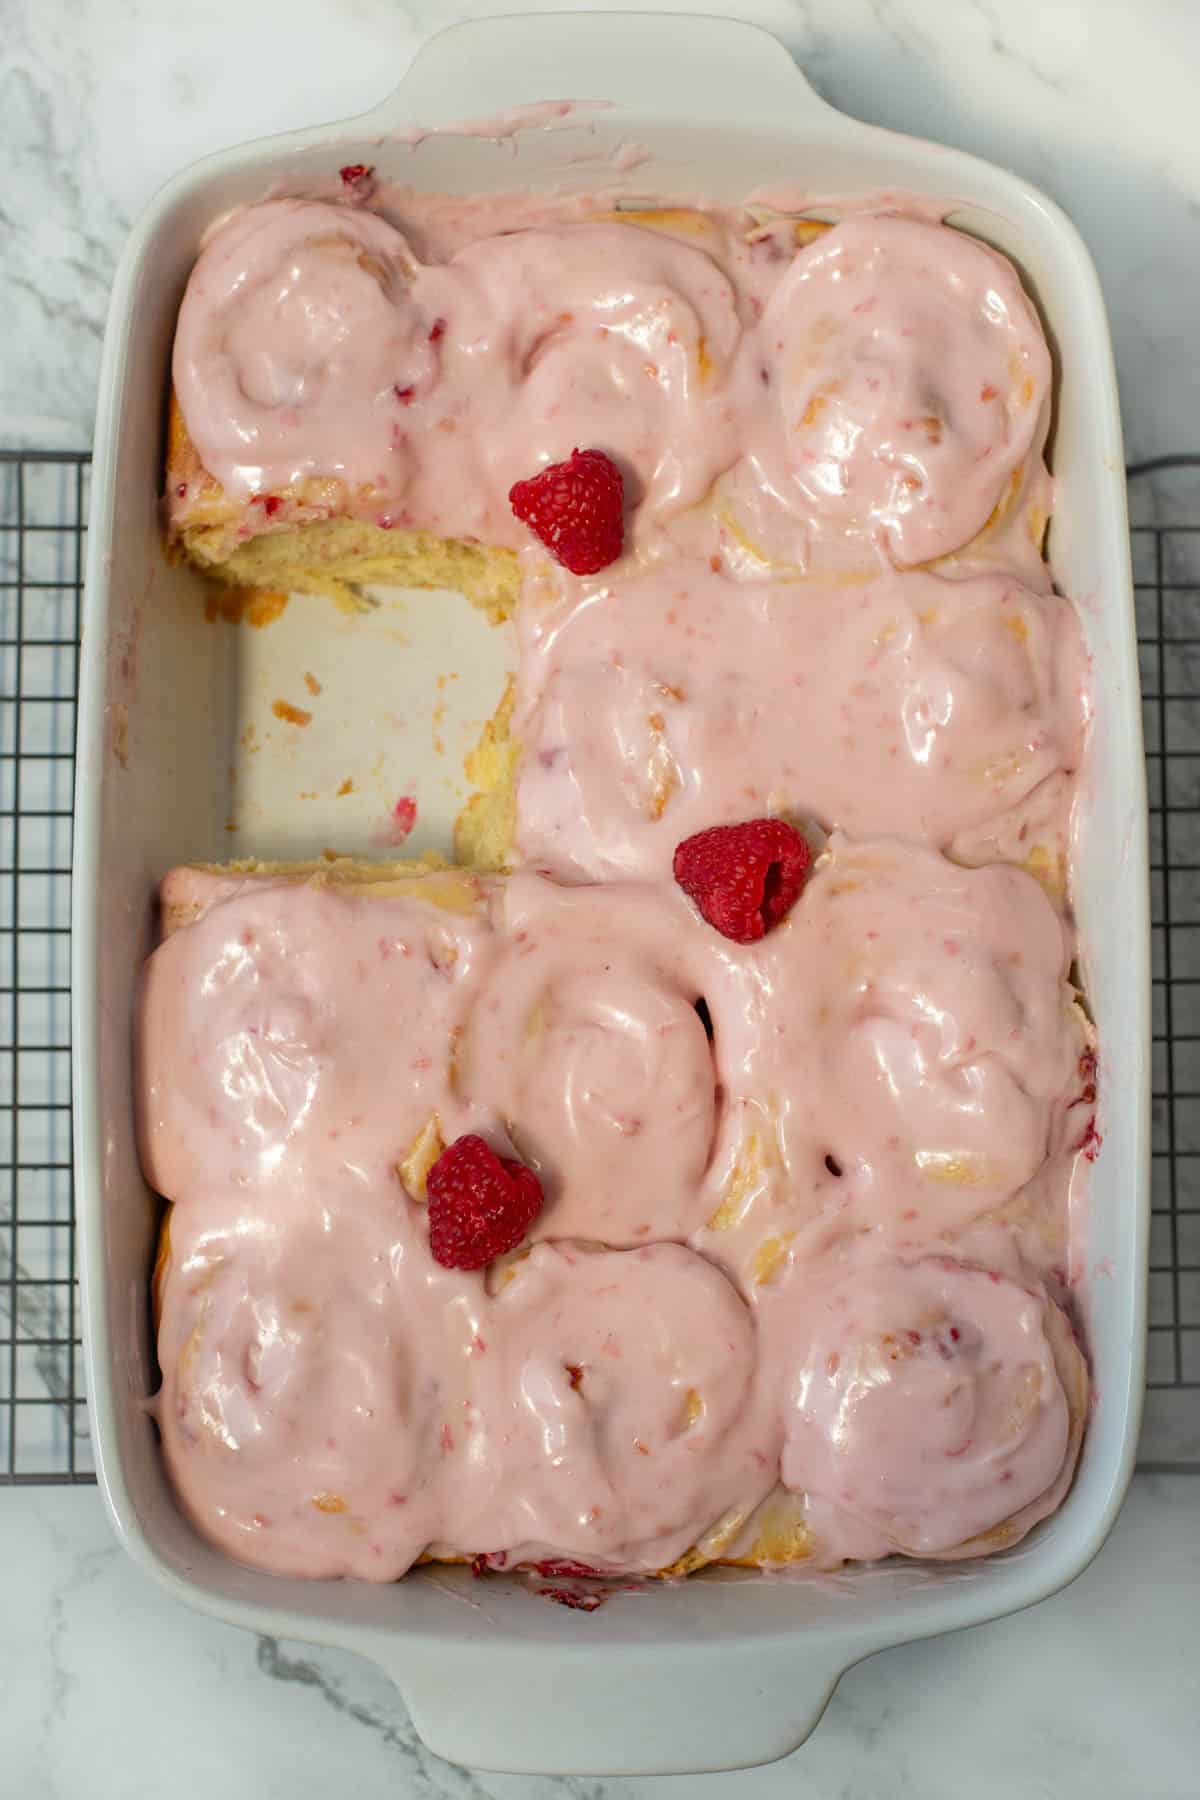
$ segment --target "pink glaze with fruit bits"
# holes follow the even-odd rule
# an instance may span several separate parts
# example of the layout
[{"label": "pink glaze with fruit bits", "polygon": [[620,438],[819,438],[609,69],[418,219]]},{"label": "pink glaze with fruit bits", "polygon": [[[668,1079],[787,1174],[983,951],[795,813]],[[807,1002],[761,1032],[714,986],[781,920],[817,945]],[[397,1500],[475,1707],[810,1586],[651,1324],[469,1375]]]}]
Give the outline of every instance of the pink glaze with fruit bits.
[{"label": "pink glaze with fruit bits", "polygon": [[[1072,1421],[1064,1380],[1077,1390],[1083,1365],[1041,1291],[942,1256],[910,1264],[881,1262],[864,1268],[816,1296],[794,1297],[792,1314],[780,1328],[792,1334],[794,1362],[784,1397],[785,1438],[781,1466],[784,1485],[810,1495],[824,1520],[842,1515],[859,1555],[929,1555],[954,1551],[998,1527],[997,1495],[1009,1516],[1022,1514],[1026,1528],[1061,1499]],[[786,1285],[777,1302],[781,1311],[789,1305]]]},{"label": "pink glaze with fruit bits", "polygon": [[641,524],[698,502],[737,455],[738,435],[730,380],[742,330],[734,285],[707,252],[631,224],[597,222],[518,230],[464,244],[444,262],[420,263],[400,231],[366,208],[283,201],[242,211],[213,235],[195,268],[181,312],[173,362],[177,397],[204,466],[236,501],[316,475],[338,477],[363,517],[383,508],[393,523],[521,547],[529,538],[507,503],[510,487],[582,447],[600,449],[618,462]]},{"label": "pink glaze with fruit bits", "polygon": [[[859,835],[888,831],[941,848],[1023,806],[1049,781],[1077,767],[1083,740],[1083,659],[1076,616],[1060,596],[1033,591],[1009,575],[991,571],[954,579],[921,571],[842,589],[732,580],[700,563],[667,562],[638,576],[567,584],[555,598],[524,610],[517,624],[522,657],[514,730],[524,749],[517,796],[517,835],[521,853],[567,879],[667,875],[676,843],[702,828],[773,812]],[[1060,803],[1034,841],[1058,851],[1065,840],[1068,808]]]},{"label": "pink glaze with fruit bits", "polygon": [[779,280],[743,353],[743,386],[755,401],[746,405],[743,456],[730,487],[730,504],[743,532],[760,550],[807,571],[875,558],[909,566],[958,551],[985,526],[1043,430],[1052,365],[1039,322],[1009,262],[977,241],[934,223],[885,215],[856,215],[797,254]]},{"label": "pink glaze with fruit bits", "polygon": [[[1058,1504],[1071,1481],[1088,1407],[1088,1371],[1072,1325],[1084,1157],[1094,1144],[1095,1047],[1072,981],[1071,814],[1088,722],[1088,675],[1077,616],[1040,561],[1048,506],[1049,349],[1014,269],[977,239],[895,209],[851,211],[831,228],[744,208],[619,210],[582,196],[430,197],[355,179],[341,200],[276,201],[235,214],[210,236],[188,287],[175,346],[175,392],[203,466],[244,509],[244,535],[343,514],[521,550],[514,687],[514,874],[399,873],[366,886],[176,870],[163,889],[172,932],[147,964],[139,1020],[139,1123],[146,1176],[175,1205],[161,1275],[159,1421],[172,1480],[192,1521],[241,1561],[283,1572],[393,1579],[423,1555],[643,1573],[731,1557],[826,1566],[887,1556],[970,1557],[1014,1543]],[[465,1135],[534,1172],[542,1194],[520,1241],[476,1270],[440,1267],[429,1251],[428,1168]],[[625,513],[608,568],[576,578],[511,510],[509,489],[579,451],[600,452],[620,473]],[[799,831],[802,870],[761,934],[729,927],[749,877],[736,856]],[[196,502],[191,487],[170,501],[176,527]],[[678,848],[703,843],[700,876]]]}]

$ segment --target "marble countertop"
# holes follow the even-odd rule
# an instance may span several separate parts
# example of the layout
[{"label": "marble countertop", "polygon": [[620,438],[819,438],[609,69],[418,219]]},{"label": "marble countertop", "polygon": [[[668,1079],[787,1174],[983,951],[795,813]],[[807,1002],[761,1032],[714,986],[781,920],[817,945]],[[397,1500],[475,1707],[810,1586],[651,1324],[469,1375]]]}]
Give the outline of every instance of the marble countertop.
[{"label": "marble countertop", "polygon": [[[0,279],[10,350],[0,370],[0,428],[4,440],[73,447],[90,443],[100,343],[112,272],[126,231],[158,186],[197,157],[245,139],[362,112],[396,85],[420,41],[457,18],[525,10],[579,10],[532,0],[254,0],[8,0],[0,75],[0,127],[6,160],[4,265]],[[1099,266],[1113,325],[1130,458],[1200,446],[1195,361],[1186,354],[1200,282],[1200,134],[1193,129],[1200,14],[1177,0],[726,0],[658,0],[659,11],[723,11],[763,23],[789,46],[821,94],[855,117],[968,149],[1011,168],[1055,197],[1079,225]]]},{"label": "marble countertop", "polygon": [[877,1655],[844,1676],[824,1718],[803,1749],[769,1768],[726,1775],[637,1779],[543,1778],[482,1774],[445,1763],[421,1745],[389,1680],[374,1666],[351,1655],[251,1635],[185,1611],[135,1568],[115,1542],[96,1493],[54,1489],[0,1493],[0,1555],[6,1602],[0,1633],[0,1790],[16,1800],[128,1800],[165,1793],[173,1800],[377,1800],[687,1800],[1063,1800],[1195,1800],[1200,1739],[1200,1531],[1200,1478],[1138,1475],[1112,1539],[1090,1569],[1067,1591],[1014,1618]]},{"label": "marble countertop", "polygon": [[[132,1566],[114,1541],[95,1489],[0,1490],[0,1562],[7,1596],[0,1636],[0,1790],[26,1800],[123,1800],[169,1787],[176,1800],[307,1800],[339,1791],[443,1800],[639,1800],[646,1796],[958,1800],[1194,1796],[1200,1737],[1200,1478],[1141,1475],[1109,1546],[1072,1589],[1018,1618],[875,1657],[846,1676],[809,1745],[774,1768],[730,1776],[651,1781],[500,1777],[454,1769],[423,1750],[385,1676],[354,1658],[252,1637],[181,1610]],[[89,442],[108,284],[126,231],[156,186],[195,157],[244,138],[364,110],[395,84],[423,38],[458,16],[516,10],[523,0],[466,6],[435,0],[8,0],[0,65],[5,247],[0,286],[8,348],[0,363],[0,443],[72,448]],[[1192,349],[1200,274],[1200,136],[1194,128],[1200,9],[1163,0],[728,0],[722,9],[757,19],[787,42],[824,96],[856,116],[976,151],[1011,167],[1057,197],[1081,227],[1101,272],[1113,323],[1130,458],[1200,446],[1200,363]]]}]

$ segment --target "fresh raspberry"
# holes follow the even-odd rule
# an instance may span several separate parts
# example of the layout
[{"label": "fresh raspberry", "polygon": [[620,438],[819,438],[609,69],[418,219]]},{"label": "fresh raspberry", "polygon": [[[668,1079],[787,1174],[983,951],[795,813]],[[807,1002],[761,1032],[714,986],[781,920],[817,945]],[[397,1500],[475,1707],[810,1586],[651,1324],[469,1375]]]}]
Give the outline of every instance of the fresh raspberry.
[{"label": "fresh raspberry", "polygon": [[443,1266],[469,1270],[479,1269],[496,1257],[517,1247],[543,1207],[542,1187],[535,1173],[518,1160],[499,1157],[481,1137],[470,1133],[455,1140],[430,1168],[427,1179],[430,1245],[433,1258]]},{"label": "fresh raspberry", "polygon": [[528,525],[561,563],[576,575],[593,574],[615,561],[622,552],[624,492],[622,473],[602,451],[575,449],[568,461],[550,465],[531,478],[516,483],[509,492],[510,503],[515,516]]},{"label": "fresh raspberry", "polygon": [[681,842],[674,851],[673,868],[675,879],[697,906],[704,919],[720,933],[738,943],[754,943],[787,915],[803,888],[812,859],[806,840],[792,827],[780,819],[763,818],[732,825],[712,827]]}]

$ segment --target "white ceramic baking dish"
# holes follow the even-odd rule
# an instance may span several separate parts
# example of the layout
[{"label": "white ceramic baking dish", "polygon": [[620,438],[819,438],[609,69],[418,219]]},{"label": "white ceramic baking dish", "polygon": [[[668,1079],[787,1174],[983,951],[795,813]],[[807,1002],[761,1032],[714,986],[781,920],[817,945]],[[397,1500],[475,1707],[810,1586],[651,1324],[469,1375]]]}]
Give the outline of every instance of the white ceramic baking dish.
[{"label": "white ceramic baking dish", "polygon": [[[76,1164],[92,1417],[100,1481],[127,1550],[183,1601],[257,1631],[346,1647],[375,1659],[396,1678],[422,1737],[445,1758],[491,1768],[549,1772],[678,1772],[750,1765],[786,1754],[813,1728],[841,1672],[873,1651],[1024,1608],[1072,1580],[1096,1554],[1114,1520],[1132,1466],[1141,1397],[1148,1196],[1149,995],[1146,812],[1120,428],[1106,320],[1093,267],[1075,229],[1053,205],[1012,176],[961,154],[857,124],[824,105],[773,38],[742,23],[680,16],[575,14],[486,20],[450,29],[427,45],[396,92],[366,118],[235,149],[187,171],[158,196],[132,235],[117,276],[103,362],[88,565],[76,831],[74,1003]],[[591,1616],[548,1604],[517,1583],[435,1569],[389,1587],[282,1580],[239,1568],[199,1539],[174,1508],[143,1401],[156,1382],[146,1299],[157,1211],[139,1176],[131,1118],[130,1017],[136,974],[150,941],[154,884],[173,862],[252,849],[277,853],[370,847],[391,792],[417,791],[428,842],[445,838],[456,805],[456,755],[493,702],[506,646],[462,606],[394,596],[367,620],[346,620],[325,602],[298,603],[265,632],[205,623],[196,578],[162,561],[158,516],[164,389],[175,312],[203,227],[230,205],[308,186],[344,162],[373,162],[383,176],[452,191],[611,184],[614,164],[597,158],[633,141],[655,154],[630,180],[644,191],[737,200],[764,184],[797,183],[814,196],[894,190],[950,198],[953,221],[1001,247],[1017,261],[1047,320],[1060,375],[1053,457],[1059,495],[1050,548],[1058,584],[1081,601],[1092,660],[1095,713],[1075,869],[1086,978],[1103,1051],[1102,1148],[1087,1195],[1088,1303],[1097,1400],[1076,1484],[1062,1510],[1009,1555],[960,1567],[885,1566],[818,1581],[713,1573],[615,1600]],[[560,96],[614,103],[505,140],[441,133],[413,146],[414,126],[441,126]],[[305,669],[325,683],[308,733],[271,726],[270,696],[298,699]],[[430,727],[430,677],[455,672],[449,711]],[[332,775],[359,774],[365,798],[334,801]]]}]

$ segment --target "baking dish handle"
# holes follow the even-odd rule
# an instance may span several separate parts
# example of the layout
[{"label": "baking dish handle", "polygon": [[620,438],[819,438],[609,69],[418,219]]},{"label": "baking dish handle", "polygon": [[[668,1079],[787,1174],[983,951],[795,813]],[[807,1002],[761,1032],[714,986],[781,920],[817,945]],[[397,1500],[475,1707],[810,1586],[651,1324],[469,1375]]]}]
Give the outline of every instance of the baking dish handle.
[{"label": "baking dish handle", "polygon": [[547,1656],[545,1643],[462,1644],[414,1664],[411,1650],[380,1656],[404,1697],[415,1729],[426,1745],[444,1759],[471,1767],[532,1774],[639,1775],[713,1772],[773,1762],[801,1745],[817,1724],[844,1669],[877,1644],[866,1645],[856,1654],[829,1650],[802,1655],[767,1641],[761,1648],[714,1637],[708,1646],[692,1643],[681,1658],[668,1643],[654,1645],[652,1625],[645,1641],[634,1646],[590,1645],[586,1635],[594,1617],[577,1612],[563,1623],[576,1628],[559,1657]]},{"label": "baking dish handle", "polygon": [[[471,121],[470,136],[512,135],[514,109],[539,108],[524,124],[532,128],[549,123],[602,123],[606,109],[643,111],[659,123],[702,117],[706,124],[795,128],[801,118],[819,115],[828,130],[852,125],[814,92],[784,46],[765,29],[744,21],[712,17],[636,12],[608,14],[575,13],[518,15],[464,21],[439,32],[420,49],[400,85],[355,125],[381,137],[426,126],[433,130]],[[544,101],[580,102],[579,112],[559,121],[539,109]]]}]

